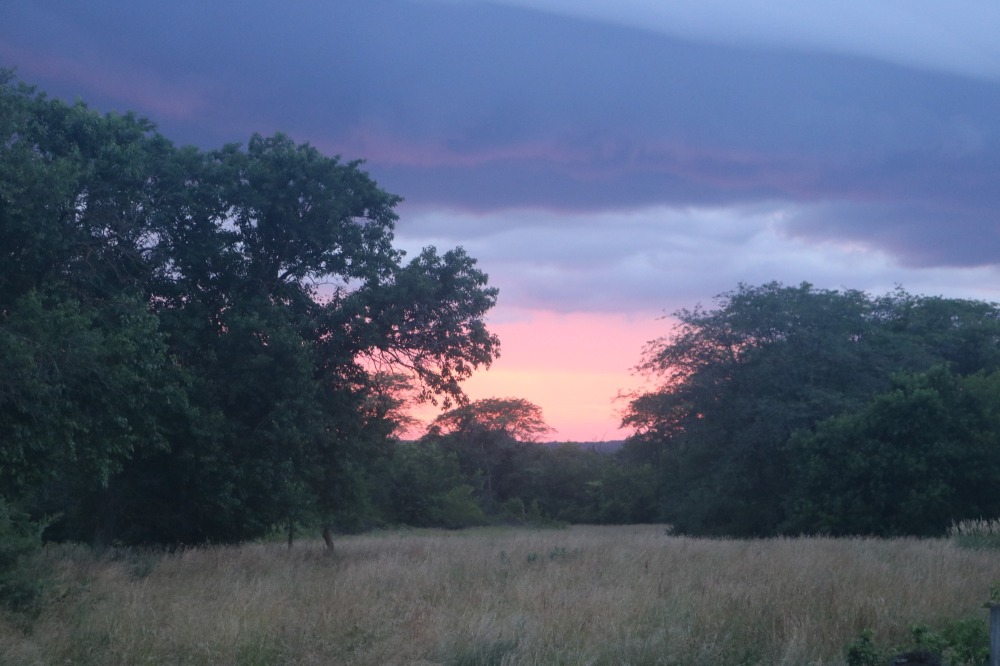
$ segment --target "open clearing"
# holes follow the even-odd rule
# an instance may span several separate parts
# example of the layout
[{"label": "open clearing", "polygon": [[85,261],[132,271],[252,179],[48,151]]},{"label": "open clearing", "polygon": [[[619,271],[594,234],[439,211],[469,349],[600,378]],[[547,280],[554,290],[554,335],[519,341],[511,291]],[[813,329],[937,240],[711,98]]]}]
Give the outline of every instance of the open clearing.
[{"label": "open clearing", "polygon": [[99,557],[82,548],[52,547],[46,554],[57,570],[49,604],[28,627],[0,623],[0,662],[7,664],[671,664],[695,666],[713,664],[845,664],[845,649],[864,629],[872,629],[878,642],[905,643],[912,625],[936,626],[957,618],[983,617],[991,583],[1000,581],[1000,553],[959,549],[946,540],[801,538],[736,541],[673,537],[662,526],[580,527],[547,530],[502,528],[453,532],[406,530],[340,538],[332,555],[325,554],[321,541],[296,543],[290,551],[279,543],[194,549],[168,554],[116,550]]}]

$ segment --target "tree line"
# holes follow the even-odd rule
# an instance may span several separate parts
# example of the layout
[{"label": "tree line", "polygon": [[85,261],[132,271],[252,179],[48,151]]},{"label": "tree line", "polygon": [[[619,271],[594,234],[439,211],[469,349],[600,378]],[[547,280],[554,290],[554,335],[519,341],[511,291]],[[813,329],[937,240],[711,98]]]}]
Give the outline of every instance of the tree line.
[{"label": "tree line", "polygon": [[388,460],[379,490],[373,495],[379,506],[378,516],[392,524],[447,527],[461,527],[491,523],[541,525],[577,523],[613,524],[650,522],[656,519],[652,468],[646,465],[629,465],[617,456],[577,442],[538,442],[541,437],[551,433],[538,406],[520,398],[489,398],[454,408],[435,419],[419,441],[396,443]]},{"label": "tree line", "polygon": [[[578,446],[540,447],[530,442],[546,431],[537,407],[514,399],[474,403],[442,416],[421,440],[397,448],[394,459],[409,496],[393,506],[422,508],[394,514],[399,522],[431,525],[463,522],[443,515],[454,509],[469,524],[524,515],[537,520],[602,523],[662,522],[685,534],[736,537],[815,534],[836,535],[939,536],[960,521],[1000,517],[1000,331],[1000,306],[982,301],[912,295],[899,287],[883,295],[773,283],[739,286],[717,297],[713,306],[678,310],[674,329],[646,346],[637,369],[648,375],[653,388],[631,395],[622,422],[634,431],[615,454],[600,454]],[[414,497],[438,499],[420,505]]]},{"label": "tree line", "polygon": [[499,342],[483,322],[498,293],[461,247],[441,253],[429,246],[410,260],[392,245],[398,197],[385,192],[354,161],[343,162],[280,134],[211,150],[175,146],[148,121],[131,114],[105,114],[48,98],[3,71],[0,81],[0,497],[7,526],[45,520],[47,538],[109,543],[183,543],[228,542],[260,537],[279,525],[330,522],[362,503],[378,461],[385,456],[400,411],[389,379],[400,376],[420,393],[448,405],[463,398],[459,383],[477,368],[487,367],[498,354]]},{"label": "tree line", "polygon": [[648,344],[639,367],[659,383],[655,389],[633,396],[623,421],[636,429],[623,454],[656,469],[657,516],[685,533],[767,537],[778,534],[942,535],[954,521],[1000,517],[1000,495],[996,491],[1000,459],[1000,306],[980,301],[911,295],[900,288],[878,297],[854,290],[829,290],[771,283],[758,286],[744,285],[719,297],[715,309],[680,310],[673,334]]},{"label": "tree line", "polygon": [[[899,288],[884,295],[778,284],[740,285],[710,307],[679,311],[675,330],[647,345],[638,365],[655,387],[631,396],[622,423],[635,432],[614,455],[571,443],[540,445],[549,430],[538,407],[516,397],[466,402],[459,383],[499,354],[499,341],[484,324],[498,291],[461,247],[440,253],[431,246],[409,260],[392,245],[398,197],[382,190],[361,168],[278,134],[212,150],[176,146],[135,114],[104,114],[48,98],[4,72],[0,79],[0,570],[39,537],[107,544],[189,544],[234,542],[324,525],[347,531],[387,525],[459,527],[494,522],[547,524],[664,522],[690,534],[761,536],[780,534],[940,535],[952,521],[1000,515],[993,487],[1000,470],[1000,310],[994,303],[912,295]],[[447,409],[418,441],[400,441],[408,394],[437,401]]]},{"label": "tree line", "polygon": [[[130,545],[226,543],[328,527],[345,531],[400,524],[457,527],[487,523],[626,522],[640,517],[618,497],[636,495],[618,460],[575,446],[537,446],[537,436],[550,432],[537,406],[516,398],[466,402],[459,383],[497,358],[500,343],[483,321],[498,293],[461,247],[441,253],[430,246],[408,261],[392,244],[398,197],[381,190],[356,161],[343,162],[280,134],[214,150],[175,146],[149,121],[131,114],[104,114],[49,98],[4,71],[0,77],[0,576],[23,553],[45,540]],[[408,398],[435,401],[448,409],[418,442],[402,442]]]}]

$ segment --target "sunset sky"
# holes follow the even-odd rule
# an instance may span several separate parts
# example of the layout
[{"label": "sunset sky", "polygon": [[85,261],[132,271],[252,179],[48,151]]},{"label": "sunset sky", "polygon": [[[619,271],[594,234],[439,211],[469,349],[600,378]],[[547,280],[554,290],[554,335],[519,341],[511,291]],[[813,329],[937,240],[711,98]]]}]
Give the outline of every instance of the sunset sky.
[{"label": "sunset sky", "polygon": [[849,0],[824,5],[788,0],[506,0],[308,0],[293,2],[174,0],[170,2],[4,0],[0,5],[0,67],[15,67],[19,78],[69,102],[80,98],[101,111],[132,110],[153,119],[174,142],[211,148],[279,131],[346,159],[365,158],[366,168],[386,190],[403,196],[396,244],[412,253],[427,245],[465,247],[501,292],[489,324],[502,340],[502,358],[467,383],[469,397],[522,397],[540,405],[557,438],[586,441],[623,438],[614,397],[641,381],[630,374],[646,341],[670,332],[668,314],[737,287],[775,280],[882,293],[900,284],[912,293],[1000,300],[1000,5],[993,1]]}]

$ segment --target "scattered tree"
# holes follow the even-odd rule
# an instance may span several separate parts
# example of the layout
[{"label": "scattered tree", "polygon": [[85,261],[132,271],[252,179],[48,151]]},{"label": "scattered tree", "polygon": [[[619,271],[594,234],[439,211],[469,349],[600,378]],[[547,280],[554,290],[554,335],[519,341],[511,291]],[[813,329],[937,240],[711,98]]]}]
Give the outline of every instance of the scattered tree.
[{"label": "scattered tree", "polygon": [[430,431],[435,434],[450,434],[455,433],[468,434],[480,431],[486,431],[505,435],[519,442],[535,442],[539,437],[553,431],[545,421],[540,407],[526,400],[518,398],[486,398],[451,410],[437,417],[432,424]]}]

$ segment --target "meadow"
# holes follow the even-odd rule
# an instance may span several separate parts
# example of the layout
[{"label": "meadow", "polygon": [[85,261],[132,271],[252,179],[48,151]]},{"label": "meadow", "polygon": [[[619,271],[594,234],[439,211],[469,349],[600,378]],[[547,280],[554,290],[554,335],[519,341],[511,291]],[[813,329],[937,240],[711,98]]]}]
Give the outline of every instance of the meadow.
[{"label": "meadow", "polygon": [[866,539],[788,538],[737,541],[672,537],[663,526],[575,527],[564,529],[490,528],[452,532],[415,530],[385,532],[338,538],[333,554],[325,553],[320,540],[298,542],[290,549],[277,543],[191,549],[167,553],[113,549],[100,554],[83,547],[52,546],[42,555],[53,574],[38,616],[0,621],[0,664],[518,664],[845,665],[847,647],[868,629],[879,643],[905,645],[914,626],[938,627],[962,617],[986,625],[988,613],[982,606],[1000,575],[998,551],[961,548],[948,539]]}]

